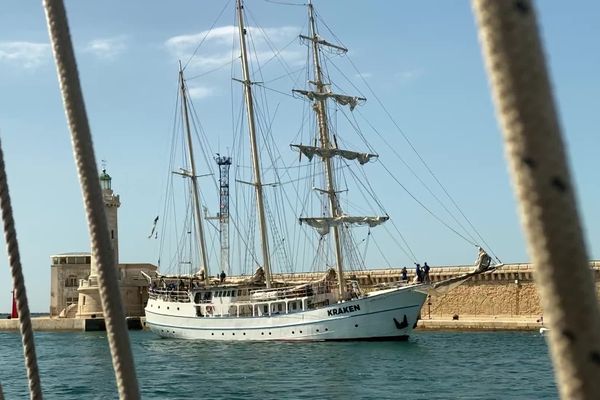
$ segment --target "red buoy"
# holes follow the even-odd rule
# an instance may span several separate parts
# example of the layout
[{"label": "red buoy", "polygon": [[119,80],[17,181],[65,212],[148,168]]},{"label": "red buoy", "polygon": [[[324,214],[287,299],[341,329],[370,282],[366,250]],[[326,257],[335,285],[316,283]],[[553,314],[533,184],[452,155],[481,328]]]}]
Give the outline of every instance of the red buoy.
[{"label": "red buoy", "polygon": [[16,305],[15,291],[12,291],[13,296],[12,299],[12,307],[11,318],[15,319],[18,318],[17,303]]}]

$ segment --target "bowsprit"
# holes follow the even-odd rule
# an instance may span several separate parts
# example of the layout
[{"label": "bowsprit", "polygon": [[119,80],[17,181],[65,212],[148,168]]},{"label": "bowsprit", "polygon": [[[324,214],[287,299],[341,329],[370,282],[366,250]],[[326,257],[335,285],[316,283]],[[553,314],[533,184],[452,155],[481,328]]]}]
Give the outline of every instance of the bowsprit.
[{"label": "bowsprit", "polygon": [[351,306],[340,307],[336,309],[332,309],[328,310],[328,316],[334,316],[357,311],[361,310],[359,305],[349,305]]}]

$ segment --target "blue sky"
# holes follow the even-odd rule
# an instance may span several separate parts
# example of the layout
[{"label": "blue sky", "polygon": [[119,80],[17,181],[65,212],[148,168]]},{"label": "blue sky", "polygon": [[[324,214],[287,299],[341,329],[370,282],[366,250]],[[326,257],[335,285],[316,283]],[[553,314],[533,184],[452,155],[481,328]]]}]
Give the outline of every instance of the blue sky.
[{"label": "blue sky", "polygon": [[[350,50],[349,56],[441,181],[504,262],[528,261],[507,172],[469,2],[463,1],[316,1],[321,17]],[[185,57],[198,34],[210,28],[226,2],[179,1],[172,4],[144,1],[66,2],[98,161],[106,158],[115,191],[121,195],[120,222],[120,262],[156,262],[156,243],[146,238],[161,201],[175,101],[178,57]],[[7,0],[0,15],[0,131],[9,180],[22,259],[32,311],[46,312],[49,304],[50,255],[89,249],[84,213],[41,3]],[[582,215],[590,257],[600,259],[600,186],[597,179],[600,142],[599,84],[600,52],[598,48],[600,5],[591,1],[579,2],[578,7],[547,1],[538,3],[539,17]],[[384,189],[380,196],[418,255],[433,265],[471,263],[475,251],[432,220],[398,188],[377,177]],[[207,132],[221,132],[212,141],[216,149],[226,147],[229,123],[221,124],[213,117],[229,118],[229,112],[220,108],[232,84],[209,78],[190,81],[194,104]],[[251,14],[250,25],[257,23],[286,44],[305,24],[305,9],[256,0],[245,4]],[[10,308],[11,283],[5,256],[0,261],[0,311]],[[190,70],[218,66],[226,52],[216,42]],[[388,123],[385,133],[401,154],[409,154],[406,145]],[[231,6],[215,26],[223,32],[235,21]],[[393,156],[386,161],[402,181],[408,174]],[[408,263],[405,257],[391,257],[399,265]],[[371,98],[363,109],[377,105]]]}]

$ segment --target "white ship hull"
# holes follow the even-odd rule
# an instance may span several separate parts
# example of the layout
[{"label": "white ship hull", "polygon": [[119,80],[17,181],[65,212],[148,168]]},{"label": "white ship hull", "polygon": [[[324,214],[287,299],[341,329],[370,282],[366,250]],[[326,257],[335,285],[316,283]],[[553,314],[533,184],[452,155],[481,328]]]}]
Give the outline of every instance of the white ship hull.
[{"label": "white ship hull", "polygon": [[165,300],[158,298],[150,299],[146,308],[146,324],[154,332],[162,337],[227,341],[313,341],[336,340],[402,340],[407,339],[417,321],[419,314],[427,296],[426,291],[428,285],[420,284],[372,292],[366,296],[316,309],[265,316],[244,317],[226,316],[196,316],[196,305],[190,302],[186,303]]}]

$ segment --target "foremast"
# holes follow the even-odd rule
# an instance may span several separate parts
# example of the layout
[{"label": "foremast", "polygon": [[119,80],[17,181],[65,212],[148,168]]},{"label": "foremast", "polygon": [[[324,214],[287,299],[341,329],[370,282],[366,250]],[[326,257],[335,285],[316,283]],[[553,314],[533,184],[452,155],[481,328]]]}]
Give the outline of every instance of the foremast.
[{"label": "foremast", "polygon": [[337,269],[339,298],[344,300],[346,291],[344,275],[344,263],[340,227],[346,224],[366,224],[374,226],[386,221],[389,217],[356,217],[344,215],[337,194],[332,157],[337,156],[351,160],[356,159],[363,164],[376,157],[376,154],[354,152],[354,151],[339,149],[336,143],[331,140],[328,124],[327,105],[328,99],[332,99],[341,105],[349,105],[351,110],[361,101],[366,101],[364,98],[332,93],[323,79],[323,73],[319,54],[320,46],[326,46],[343,53],[348,52],[345,48],[328,42],[320,38],[317,32],[313,6],[310,0],[308,6],[310,36],[299,36],[303,39],[309,41],[312,48],[314,75],[314,80],[309,82],[315,87],[315,91],[297,90],[292,91],[303,95],[313,101],[313,109],[316,114],[318,125],[320,146],[291,145],[311,159],[315,156],[321,157],[325,173],[327,186],[325,190],[317,189],[328,196],[329,210],[329,216],[316,218],[300,218],[300,223],[306,223],[318,229],[321,235],[328,234],[330,227],[333,232]]},{"label": "foremast", "polygon": [[186,138],[189,162],[189,170],[182,169],[177,173],[191,179],[192,186],[193,198],[194,218],[196,233],[199,241],[202,264],[200,268],[204,276],[205,283],[209,284],[209,269],[204,230],[201,213],[201,201],[199,191],[192,144],[192,139],[189,118],[187,94],[183,72],[180,64],[179,74],[183,119],[186,132]]},{"label": "foremast", "polygon": [[263,188],[261,176],[260,161],[258,150],[252,90],[252,85],[249,72],[246,41],[246,30],[244,26],[243,7],[242,0],[237,0],[237,9],[241,56],[241,63],[243,76],[243,80],[246,109],[252,156],[252,163],[254,179],[253,186],[255,187],[257,208],[259,223],[263,261],[263,266],[267,288],[271,288],[271,272],[269,246],[264,201]]}]

